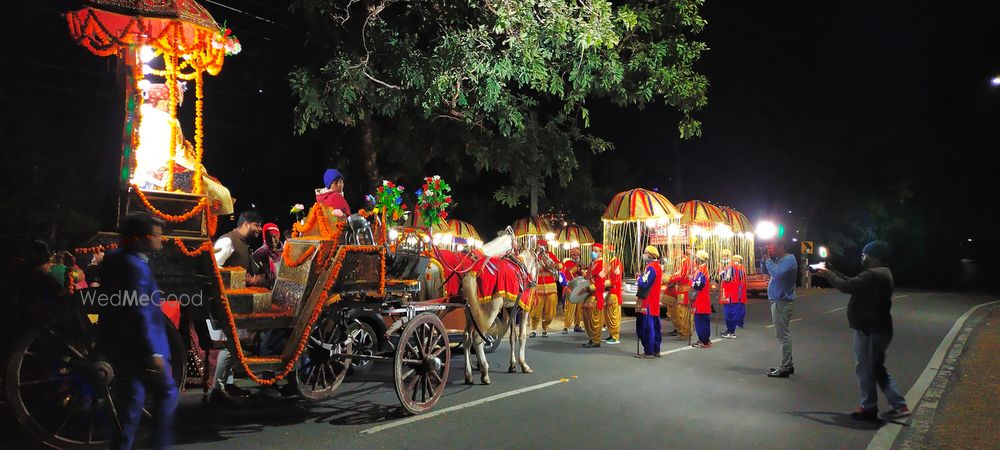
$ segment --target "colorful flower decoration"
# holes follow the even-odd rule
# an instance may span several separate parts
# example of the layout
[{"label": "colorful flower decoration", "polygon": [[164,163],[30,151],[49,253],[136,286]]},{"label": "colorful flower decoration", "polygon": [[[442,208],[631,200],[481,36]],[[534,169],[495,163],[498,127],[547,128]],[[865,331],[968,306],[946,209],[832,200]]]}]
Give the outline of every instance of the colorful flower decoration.
[{"label": "colorful flower decoration", "polygon": [[448,194],[452,188],[438,176],[434,176],[425,178],[423,187],[416,192],[417,198],[417,207],[425,226],[431,228],[447,219],[448,215],[446,210],[452,204],[452,197]]},{"label": "colorful flower decoration", "polygon": [[385,220],[390,224],[396,224],[405,219],[407,206],[403,201],[402,194],[405,189],[401,186],[397,185],[390,181],[384,180],[382,186],[378,187],[375,194],[366,196],[367,201],[372,204],[375,208],[373,212],[385,214]]},{"label": "colorful flower decoration", "polygon": [[304,217],[304,213],[305,209],[303,204],[294,204],[291,208],[290,213],[296,217],[296,221],[301,221]]}]

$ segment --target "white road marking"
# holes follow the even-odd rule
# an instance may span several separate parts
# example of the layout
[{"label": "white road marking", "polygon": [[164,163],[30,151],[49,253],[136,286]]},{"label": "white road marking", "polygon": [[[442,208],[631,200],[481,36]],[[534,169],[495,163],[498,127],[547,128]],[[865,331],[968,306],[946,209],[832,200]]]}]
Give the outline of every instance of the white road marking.
[{"label": "white road marking", "polygon": [[[931,358],[923,372],[905,396],[910,405],[916,405],[910,409],[914,411],[920,407],[920,403],[938,372],[948,350],[967,320],[974,312],[983,307],[1000,303],[1000,301],[993,301],[972,307],[956,320],[952,328],[944,338]],[[880,427],[867,447],[868,450],[877,450],[891,448],[903,427],[903,425],[893,422],[888,422]]]},{"label": "white road marking", "polygon": [[569,382],[569,379],[561,379],[515,390],[487,397],[470,402],[438,410],[425,414],[410,417],[389,423],[376,426],[360,431],[360,434],[373,434],[397,427],[432,418],[444,414],[476,406],[509,397],[564,383]]},{"label": "white road marking", "polygon": [[798,319],[793,319],[788,322],[790,323],[800,321],[805,319],[803,318],[796,318]]},{"label": "white road marking", "polygon": [[902,295],[893,297],[893,300],[895,300],[909,297],[910,295],[906,294],[908,295]]},{"label": "white road marking", "polygon": [[848,307],[844,307],[837,308],[826,312],[824,313],[827,314],[837,312],[843,310],[844,310]]},{"label": "white road marking", "polygon": [[[682,347],[666,351],[660,353],[661,356],[665,356],[674,353],[681,352],[679,351],[691,350],[695,349],[695,347],[689,346],[684,346],[686,347]],[[724,340],[721,338],[718,339],[712,340],[711,341],[713,344]]]}]

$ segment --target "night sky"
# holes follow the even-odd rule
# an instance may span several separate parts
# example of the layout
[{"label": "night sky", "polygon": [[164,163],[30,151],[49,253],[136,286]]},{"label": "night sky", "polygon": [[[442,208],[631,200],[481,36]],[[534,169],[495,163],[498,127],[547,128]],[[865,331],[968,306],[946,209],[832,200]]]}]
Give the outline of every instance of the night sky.
[{"label": "night sky", "polygon": [[[774,219],[821,237],[838,217],[848,217],[870,198],[896,199],[909,222],[921,228],[911,244],[927,250],[912,254],[929,259],[988,259],[997,247],[994,183],[1000,168],[998,141],[1000,118],[1000,89],[991,88],[990,79],[1000,73],[1000,1],[958,2],[734,2],[708,1],[702,12],[709,25],[700,37],[710,48],[697,67],[711,82],[708,107],[696,115],[703,123],[703,137],[679,142],[675,114],[662,107],[625,111],[597,101],[592,107],[592,131],[616,144],[616,150],[585,162],[598,187],[610,193],[636,187],[655,188],[675,202],[698,199],[736,207],[755,220]],[[206,79],[205,166],[232,190],[240,210],[253,203],[269,218],[287,225],[289,205],[309,202],[327,163],[343,166],[348,175],[348,196],[360,205],[364,176],[353,161],[330,162],[331,151],[355,148],[359,141],[355,132],[334,127],[300,136],[293,134],[292,99],[286,76],[295,65],[312,60],[303,43],[307,35],[301,18],[287,12],[285,2],[258,0],[206,0],[202,2],[221,24],[224,20],[243,43],[243,53],[227,59],[221,75]],[[72,42],[60,13],[80,3],[53,0],[30,0],[7,6],[3,15],[0,94],[3,104],[0,126],[4,162],[44,150],[68,156],[76,168],[73,183],[88,193],[75,199],[73,206],[107,224],[113,219],[114,179],[120,149],[121,95],[111,59],[96,57]],[[527,213],[527,206],[511,209],[493,204],[490,197],[503,177],[488,175],[456,181],[457,216],[473,222],[485,236]],[[192,100],[182,116],[186,136],[192,136]],[[582,223],[595,223],[595,216],[574,218]],[[42,174],[48,170],[44,159],[36,162]]]}]

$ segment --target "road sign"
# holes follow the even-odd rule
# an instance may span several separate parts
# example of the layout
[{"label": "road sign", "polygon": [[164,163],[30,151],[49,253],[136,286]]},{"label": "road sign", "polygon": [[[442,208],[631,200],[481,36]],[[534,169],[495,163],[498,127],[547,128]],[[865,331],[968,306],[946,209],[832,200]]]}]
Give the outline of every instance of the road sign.
[{"label": "road sign", "polygon": [[801,244],[801,253],[805,255],[810,255],[814,254],[814,243],[811,241],[802,241]]}]

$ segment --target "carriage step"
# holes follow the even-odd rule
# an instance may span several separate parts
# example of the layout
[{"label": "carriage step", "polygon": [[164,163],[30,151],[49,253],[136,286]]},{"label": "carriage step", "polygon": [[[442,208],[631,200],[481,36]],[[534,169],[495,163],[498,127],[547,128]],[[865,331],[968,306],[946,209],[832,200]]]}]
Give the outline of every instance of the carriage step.
[{"label": "carriage step", "polygon": [[225,267],[227,268],[220,268],[219,272],[222,279],[224,289],[227,290],[241,289],[246,288],[246,271],[241,268]]},{"label": "carriage step", "polygon": [[259,330],[263,329],[286,328],[292,328],[294,325],[294,318],[291,312],[285,313],[269,313],[247,314],[234,314],[234,319],[238,329]]},{"label": "carriage step", "polygon": [[270,310],[271,298],[271,292],[264,288],[256,288],[252,287],[234,290],[226,290],[225,293],[229,301],[231,311],[235,314],[248,314],[266,311]]}]

